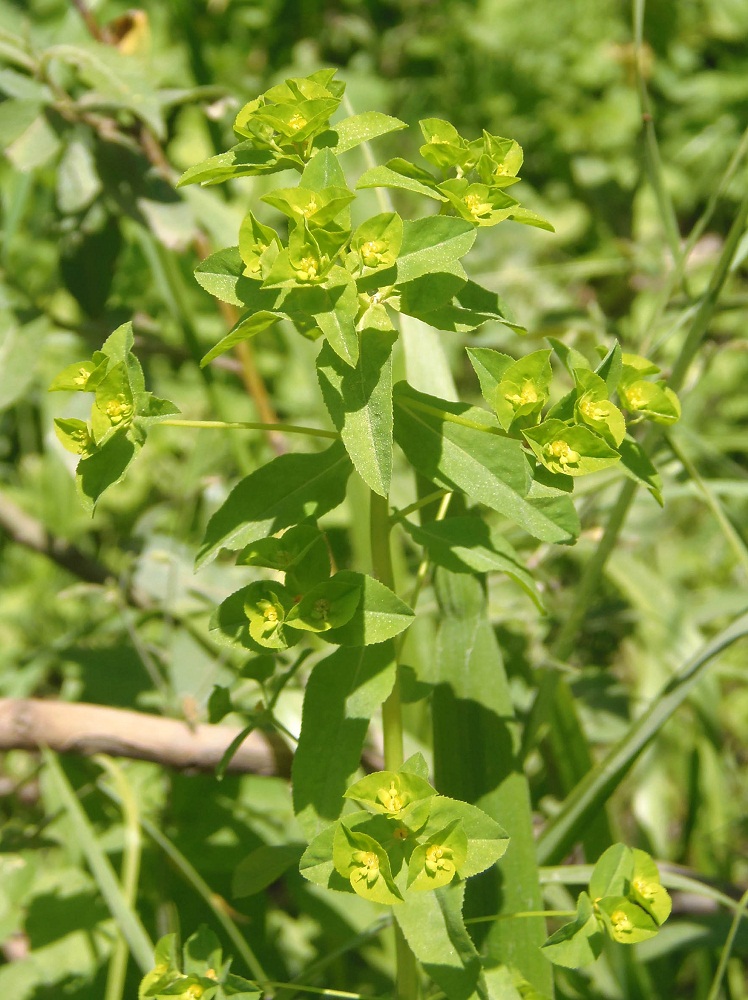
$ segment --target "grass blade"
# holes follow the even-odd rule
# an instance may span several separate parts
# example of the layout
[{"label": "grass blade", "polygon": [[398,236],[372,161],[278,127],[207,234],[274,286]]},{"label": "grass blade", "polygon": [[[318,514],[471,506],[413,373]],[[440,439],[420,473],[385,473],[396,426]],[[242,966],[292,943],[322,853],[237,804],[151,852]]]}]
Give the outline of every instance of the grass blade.
[{"label": "grass blade", "polygon": [[101,847],[92,825],[54,754],[46,748],[42,752],[51,782],[73,826],[78,842],[110,912],[125,939],[136,962],[144,973],[152,969],[154,960],[153,946],[137,914],[128,903],[110,862]]},{"label": "grass blade", "polygon": [[590,820],[615,789],[646,745],[654,738],[680,705],[715,657],[723,650],[748,633],[748,612],[746,612],[711,640],[700,652],[685,663],[629,731],[596,767],[587,774],[566,799],[561,809],[548,823],[537,842],[538,862],[547,865],[560,860],[582,833]]}]

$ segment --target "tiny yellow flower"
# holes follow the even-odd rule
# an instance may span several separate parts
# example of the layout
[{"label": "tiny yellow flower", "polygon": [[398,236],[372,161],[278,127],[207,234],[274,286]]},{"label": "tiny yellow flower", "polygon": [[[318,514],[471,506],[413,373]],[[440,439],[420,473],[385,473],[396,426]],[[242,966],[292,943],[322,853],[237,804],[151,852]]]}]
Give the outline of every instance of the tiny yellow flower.
[{"label": "tiny yellow flower", "polygon": [[311,256],[305,256],[300,262],[296,273],[300,280],[305,281],[312,281],[318,276],[319,266],[319,261]]},{"label": "tiny yellow flower", "polygon": [[318,210],[318,205],[315,197],[313,195],[309,201],[306,207],[302,210],[302,214],[307,218],[308,218]]},{"label": "tiny yellow flower", "polygon": [[611,916],[611,921],[613,925],[614,929],[617,933],[630,933],[634,928],[630,919],[624,911],[620,910],[615,910]]},{"label": "tiny yellow flower", "polygon": [[579,405],[579,409],[586,418],[592,421],[604,421],[607,416],[605,408],[599,403],[590,399],[583,399]]},{"label": "tiny yellow flower", "polygon": [[396,813],[403,809],[405,801],[397,789],[394,781],[391,781],[390,788],[386,789],[383,788],[378,790],[377,796],[387,812],[392,813]]},{"label": "tiny yellow flower", "polygon": [[311,617],[320,621],[327,621],[330,610],[330,603],[327,599],[321,598],[314,602],[313,608],[311,613]]},{"label": "tiny yellow flower", "polygon": [[372,240],[365,243],[361,246],[360,253],[364,264],[369,267],[375,267],[382,261],[383,255],[387,248],[384,242],[377,240]]},{"label": "tiny yellow flower", "polygon": [[628,403],[632,409],[639,409],[647,405],[646,390],[641,386],[634,385],[624,390],[624,394]]},{"label": "tiny yellow flower", "polygon": [[132,406],[126,399],[124,395],[120,393],[113,399],[107,401],[105,407],[105,412],[112,425],[116,425],[128,419],[132,414]]},{"label": "tiny yellow flower", "polygon": [[439,871],[454,871],[454,865],[452,861],[452,849],[439,845],[431,845],[426,852],[425,868],[433,874],[435,874]]},{"label": "tiny yellow flower", "polygon": [[647,880],[640,876],[632,881],[633,888],[645,899],[650,900],[654,897],[656,889],[655,885]]},{"label": "tiny yellow flower", "polygon": [[298,131],[307,125],[307,121],[299,112],[295,112],[289,120],[288,124],[293,131]]},{"label": "tiny yellow flower", "polygon": [[375,883],[380,874],[379,861],[377,856],[374,852],[364,851],[355,851],[352,856],[352,862],[358,866],[358,870],[352,873],[351,878],[352,881],[365,881],[370,888]]},{"label": "tiny yellow flower", "polygon": [[572,449],[568,443],[560,439],[549,443],[544,446],[544,452],[551,460],[555,460],[562,466],[573,465],[578,463],[581,457],[579,453]]},{"label": "tiny yellow flower", "polygon": [[473,218],[478,219],[490,214],[492,210],[491,204],[487,202],[481,201],[480,196],[474,193],[466,195],[463,200],[465,205]]},{"label": "tiny yellow flower", "polygon": [[538,400],[538,394],[535,386],[532,381],[528,380],[524,383],[519,393],[511,393],[505,394],[504,398],[513,405],[515,409],[522,405],[529,404],[535,404]]},{"label": "tiny yellow flower", "polygon": [[75,376],[72,381],[77,385],[83,387],[87,384],[90,374],[84,366],[79,369],[78,375]]}]

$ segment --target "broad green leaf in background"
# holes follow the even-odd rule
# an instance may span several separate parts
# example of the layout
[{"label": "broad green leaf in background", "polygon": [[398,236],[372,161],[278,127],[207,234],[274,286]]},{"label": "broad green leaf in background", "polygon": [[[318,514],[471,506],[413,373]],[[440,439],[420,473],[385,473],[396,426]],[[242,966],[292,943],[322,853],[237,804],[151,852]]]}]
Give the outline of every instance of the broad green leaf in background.
[{"label": "broad green leaf in background", "polygon": [[433,892],[409,894],[404,903],[393,909],[393,914],[409,946],[429,976],[450,1000],[470,1000],[474,997],[489,1000],[482,974],[480,958],[463,922],[462,909],[466,883],[458,881]]},{"label": "broad green leaf in background", "polygon": [[361,753],[371,717],[389,694],[395,681],[394,651],[390,642],[365,647],[337,650],[314,667],[305,690],[301,732],[292,767],[292,781],[294,808],[304,833],[311,839],[327,824],[338,818],[343,804],[343,795],[351,777],[360,765]]},{"label": "broad green leaf in background", "polygon": [[[529,789],[519,756],[519,739],[511,695],[498,645],[487,614],[485,592],[480,580],[464,574],[455,574],[439,569],[434,578],[441,619],[431,660],[420,678],[435,686],[432,705],[434,732],[434,781],[439,792],[481,809],[510,836],[509,843],[499,865],[468,883],[466,915],[475,916],[542,910],[543,906],[537,873]],[[480,950],[492,960],[516,967],[541,993],[552,997],[553,987],[550,967],[541,961],[540,948],[547,934],[541,917],[530,917],[519,920],[501,919],[490,924]],[[463,820],[469,841],[472,834],[468,819]],[[503,845],[488,843],[488,851]]]},{"label": "broad green leaf in background", "polygon": [[341,443],[335,443],[325,451],[317,454],[291,454],[278,457],[245,478],[232,490],[227,499],[211,518],[207,526],[204,540],[197,559],[198,567],[213,559],[222,548],[237,550],[254,541],[308,518],[316,518],[342,502],[352,466]]},{"label": "broad green leaf in background", "polygon": [[324,400],[334,424],[341,433],[341,437],[354,466],[369,487],[382,496],[388,496],[392,470],[392,372],[391,355],[396,336],[395,332],[366,329],[361,331],[359,356],[355,367],[346,364],[328,345],[324,345],[317,360],[317,370]]}]

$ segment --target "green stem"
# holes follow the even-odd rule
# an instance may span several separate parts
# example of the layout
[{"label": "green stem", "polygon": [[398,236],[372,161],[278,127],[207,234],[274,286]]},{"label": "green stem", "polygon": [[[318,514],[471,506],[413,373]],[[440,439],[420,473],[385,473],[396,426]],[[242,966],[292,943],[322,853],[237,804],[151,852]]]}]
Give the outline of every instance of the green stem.
[{"label": "green stem", "polygon": [[[391,527],[388,499],[371,491],[370,496],[370,525],[371,559],[373,575],[382,583],[394,591],[395,585],[392,563],[390,537]],[[382,719],[385,769],[398,770],[404,761],[403,729],[399,669],[396,662],[395,682],[392,691],[382,706]],[[419,975],[415,957],[410,949],[399,925],[394,923],[396,958],[396,994],[399,1000],[417,1000],[419,993]],[[397,656],[393,645],[393,656]]]},{"label": "green stem", "polygon": [[340,436],[337,432],[321,429],[282,423],[244,422],[232,422],[213,420],[194,420],[170,418],[158,421],[161,425],[196,428],[201,429],[235,429],[264,430],[320,437],[337,440]]},{"label": "green stem", "polygon": [[[105,755],[96,755],[95,760],[110,776],[117,790],[121,804],[124,822],[124,845],[121,878],[123,896],[130,907],[134,910],[136,904],[142,846],[139,809],[136,797],[121,767]],[[123,934],[119,933],[111,957],[108,970],[104,996],[104,1000],[121,1000],[124,995],[129,949]]]},{"label": "green stem", "polygon": [[740,901],[739,905],[734,914],[731,926],[720,956],[720,960],[708,995],[707,1000],[717,1000],[722,980],[726,970],[736,935],[740,924],[748,911],[748,891],[746,891]]}]

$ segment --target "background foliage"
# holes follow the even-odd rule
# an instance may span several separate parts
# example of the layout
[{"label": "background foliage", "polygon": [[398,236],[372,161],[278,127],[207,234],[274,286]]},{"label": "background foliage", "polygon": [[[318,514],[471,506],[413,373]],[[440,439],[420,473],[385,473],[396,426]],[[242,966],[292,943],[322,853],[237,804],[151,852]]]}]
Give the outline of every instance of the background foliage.
[{"label": "background foliage", "polygon": [[[614,0],[443,2],[154,2],[118,25],[126,5],[104,2],[94,8],[104,39],[95,42],[75,6],[53,0],[0,4],[1,245],[0,258],[0,507],[11,501],[109,568],[117,584],[86,583],[7,537],[0,540],[0,696],[53,696],[207,721],[215,686],[231,689],[232,721],[242,723],[266,692],[263,659],[236,660],[207,641],[210,610],[248,578],[220,560],[193,574],[192,563],[210,516],[239,477],[271,458],[279,441],[257,434],[157,429],[124,483],[107,493],[92,521],[77,500],[70,465],[51,431],[60,402],[45,389],[59,369],[98,348],[111,330],[132,316],[149,389],[178,402],[185,417],[264,421],[273,409],[289,422],[327,419],[313,370],[315,349],[277,326],[245,353],[201,370],[196,362],[234,322],[193,280],[192,270],[213,247],[232,245],[245,210],[267,189],[263,180],[173,190],[179,172],[229,146],[235,109],[276,81],[329,65],[340,66],[354,110],[381,109],[411,123],[428,115],[449,118],[469,137],[482,129],[516,138],[525,149],[522,202],[554,221],[556,236],[509,224],[498,227],[468,263],[473,277],[500,292],[530,332],[521,349],[539,350],[550,335],[580,349],[618,338],[626,350],[653,354],[665,370],[673,363],[745,198],[748,13],[736,0],[648,2],[643,19],[643,66],[659,148],[642,128],[631,11]],[[391,988],[385,938],[361,934],[377,915],[367,902],[340,907],[292,871],[265,892],[248,895],[240,864],[254,848],[300,841],[287,782],[282,778],[183,776],[132,761],[107,770],[94,761],[64,760],[62,781],[28,754],[13,751],[2,759],[0,937],[5,940],[0,989],[18,998],[101,997],[115,940],[113,920],[87,853],[85,830],[119,871],[135,818],[117,803],[125,793],[147,826],[135,907],[151,938],[178,926],[186,936],[207,921],[236,956],[236,971],[282,981],[298,976],[312,984],[376,995]],[[541,586],[547,617],[505,575],[490,575],[489,611],[520,722],[538,825],[554,814],[580,772],[555,716],[527,716],[539,678],[550,669],[564,673],[596,755],[624,735],[676,669],[744,609],[746,576],[748,365],[743,332],[748,244],[743,236],[685,386],[683,419],[657,453],[667,503],[663,512],[643,490],[635,501],[570,656],[556,657],[558,633],[574,606],[581,568],[597,548],[619,481],[579,500],[585,533],[568,551],[517,539]],[[615,792],[610,819],[622,838],[738,897],[748,878],[748,793],[745,738],[748,710],[743,657],[738,646],[705,675]],[[731,916],[727,910],[687,894],[676,898],[676,918],[634,957],[608,954],[589,971],[558,975],[559,997],[705,997]],[[410,748],[429,752],[431,707],[417,681],[435,648],[434,626],[424,623],[407,647],[414,678],[407,718]],[[476,336],[442,335],[464,398],[480,399],[465,345],[518,352],[514,334],[489,323]],[[369,558],[354,484],[345,510],[324,524],[340,568]],[[278,696],[276,715],[296,733],[309,661]],[[404,534],[397,581],[407,594],[418,566]],[[415,131],[380,140],[391,155],[414,155],[419,139]],[[728,969],[725,997],[747,997],[739,956]],[[65,778],[83,797],[84,818],[64,806]],[[438,578],[424,589],[419,610],[444,602]],[[146,613],[126,601],[133,586],[153,601]],[[681,282],[676,262],[688,237],[693,245]],[[403,467],[395,469],[394,494],[410,495]],[[567,890],[553,884],[547,903],[566,907]],[[131,965],[126,996],[135,995],[138,971]],[[744,928],[734,954],[748,952]]]}]

